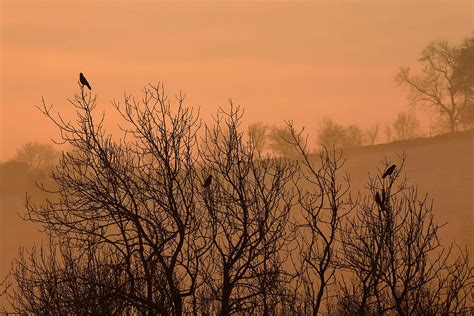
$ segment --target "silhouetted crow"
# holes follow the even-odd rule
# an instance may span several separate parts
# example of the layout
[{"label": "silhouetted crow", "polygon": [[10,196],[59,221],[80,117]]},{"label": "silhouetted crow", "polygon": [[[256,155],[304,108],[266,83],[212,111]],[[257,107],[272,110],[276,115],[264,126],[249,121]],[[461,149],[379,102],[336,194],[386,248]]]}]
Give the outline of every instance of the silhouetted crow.
[{"label": "silhouetted crow", "polygon": [[87,86],[89,89],[90,91],[91,89],[91,87],[87,80],[83,74],[84,73],[80,73],[80,78],[79,76],[80,82],[83,86]]},{"label": "silhouetted crow", "polygon": [[375,196],[375,200],[377,204],[378,204],[381,209],[384,209],[384,203],[379,194],[379,192],[376,192]]},{"label": "silhouetted crow", "polygon": [[385,172],[382,177],[382,179],[383,179],[388,176],[391,175],[396,167],[396,165],[394,164],[390,166]]},{"label": "silhouetted crow", "polygon": [[207,188],[211,185],[212,179],[212,175],[209,175],[205,181],[203,185],[206,189]]}]

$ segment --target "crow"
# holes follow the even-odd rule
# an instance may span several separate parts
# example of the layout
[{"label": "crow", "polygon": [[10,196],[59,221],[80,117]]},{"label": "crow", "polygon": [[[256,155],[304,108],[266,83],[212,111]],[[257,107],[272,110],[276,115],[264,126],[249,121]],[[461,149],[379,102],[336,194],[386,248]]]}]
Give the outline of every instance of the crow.
[{"label": "crow", "polygon": [[383,179],[388,176],[391,175],[396,167],[396,165],[394,164],[390,166],[384,173],[382,177],[382,179]]},{"label": "crow", "polygon": [[383,211],[384,208],[384,203],[379,194],[379,192],[376,192],[375,196],[375,200],[376,202]]},{"label": "crow", "polygon": [[207,188],[211,185],[212,179],[212,175],[209,175],[205,181],[203,185],[206,189]]},{"label": "crow", "polygon": [[91,89],[91,87],[87,80],[83,74],[84,73],[80,73],[79,79],[81,84],[84,86],[87,86],[90,91]]}]

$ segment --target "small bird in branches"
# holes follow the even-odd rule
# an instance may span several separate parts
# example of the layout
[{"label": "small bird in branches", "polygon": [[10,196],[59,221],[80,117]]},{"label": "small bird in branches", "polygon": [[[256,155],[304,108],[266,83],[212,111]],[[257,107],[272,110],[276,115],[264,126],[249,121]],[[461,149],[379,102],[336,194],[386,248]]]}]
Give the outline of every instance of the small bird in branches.
[{"label": "small bird in branches", "polygon": [[381,197],[380,198],[379,192],[376,192],[375,196],[375,200],[376,202],[382,210],[386,207],[384,207],[384,202]]},{"label": "small bird in branches", "polygon": [[211,185],[212,181],[212,177],[213,179],[212,175],[209,175],[206,179],[203,185],[205,187],[203,188],[207,188]]},{"label": "small bird in branches", "polygon": [[81,84],[84,86],[87,86],[90,91],[91,89],[91,87],[87,80],[83,74],[84,73],[80,73],[79,79]]},{"label": "small bird in branches", "polygon": [[384,173],[382,177],[382,179],[383,179],[392,174],[396,167],[396,165],[394,164],[390,166]]}]

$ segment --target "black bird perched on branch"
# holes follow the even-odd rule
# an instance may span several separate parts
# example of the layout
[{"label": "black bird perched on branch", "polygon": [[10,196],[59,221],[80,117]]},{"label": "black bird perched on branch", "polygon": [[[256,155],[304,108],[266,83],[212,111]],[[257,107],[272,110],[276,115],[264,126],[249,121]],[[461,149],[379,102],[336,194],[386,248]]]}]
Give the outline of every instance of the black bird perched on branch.
[{"label": "black bird perched on branch", "polygon": [[375,196],[375,200],[376,202],[382,210],[385,208],[384,205],[384,203],[379,194],[379,192],[376,192]]},{"label": "black bird perched on branch", "polygon": [[80,78],[79,76],[80,82],[83,86],[87,86],[90,91],[91,89],[91,87],[87,80],[83,74],[84,73],[80,73]]},{"label": "black bird perched on branch", "polygon": [[209,175],[205,181],[203,185],[206,189],[207,188],[211,185],[212,181],[212,175]]},{"label": "black bird perched on branch", "polygon": [[396,167],[396,165],[394,164],[390,166],[384,173],[382,177],[382,179],[383,179],[388,176],[391,175]]}]

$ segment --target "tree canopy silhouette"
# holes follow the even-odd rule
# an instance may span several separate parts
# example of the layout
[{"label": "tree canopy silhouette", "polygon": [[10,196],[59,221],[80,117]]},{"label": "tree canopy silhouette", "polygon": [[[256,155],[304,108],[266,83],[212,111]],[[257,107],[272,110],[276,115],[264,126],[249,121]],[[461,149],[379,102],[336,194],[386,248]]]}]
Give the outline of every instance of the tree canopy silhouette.
[{"label": "tree canopy silhouette", "polygon": [[127,95],[122,103],[114,102],[114,108],[121,116],[121,135],[113,134],[104,129],[103,117],[96,117],[96,97],[82,89],[71,101],[77,109],[76,121],[64,121],[43,101],[42,111],[61,132],[61,140],[74,149],[63,154],[51,177],[55,184],[54,188],[43,188],[56,195],[39,205],[27,200],[25,218],[42,226],[48,237],[41,246],[22,251],[12,265],[10,287],[7,292],[15,310],[20,313],[49,314],[78,314],[219,315],[241,314],[264,315],[316,315],[325,312],[332,315],[398,313],[402,315],[435,311],[459,313],[469,306],[473,272],[466,253],[456,255],[452,246],[442,246],[438,241],[438,230],[442,228],[434,222],[431,207],[400,176],[404,159],[388,181],[378,176],[369,180],[368,192],[360,198],[351,195],[350,178],[341,176],[344,160],[340,151],[325,149],[318,155],[310,155],[305,137],[288,122],[283,136],[294,157],[262,155],[258,147],[241,128],[243,110],[231,103],[227,109],[219,109],[212,123],[203,125],[194,109],[185,105],[184,94],[178,95],[174,104],[166,93],[162,84],[146,86],[140,102]]}]

